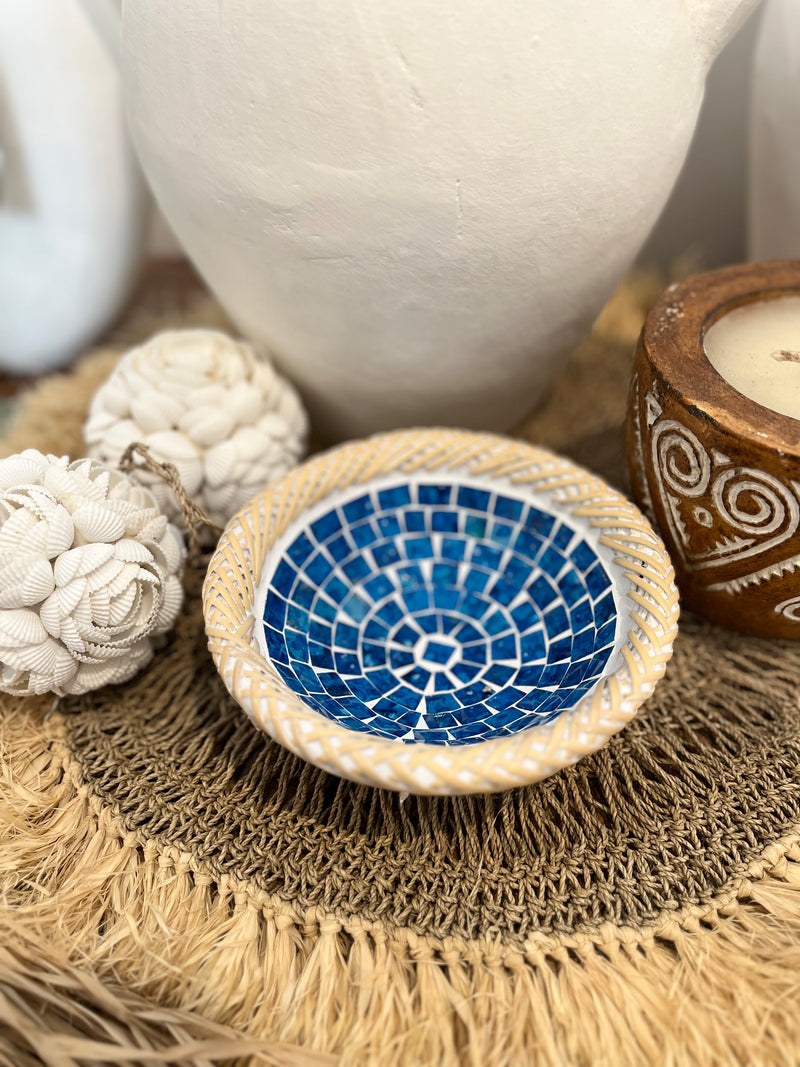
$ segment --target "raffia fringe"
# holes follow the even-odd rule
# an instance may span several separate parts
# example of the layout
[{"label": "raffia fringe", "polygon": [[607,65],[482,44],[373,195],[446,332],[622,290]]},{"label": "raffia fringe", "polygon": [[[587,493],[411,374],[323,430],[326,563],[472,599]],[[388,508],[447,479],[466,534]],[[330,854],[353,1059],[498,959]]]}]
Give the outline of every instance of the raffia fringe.
[{"label": "raffia fringe", "polygon": [[216,881],[184,854],[159,847],[125,828],[88,792],[62,740],[61,721],[21,711],[0,721],[0,837],[3,841],[0,906],[0,1065],[66,1067],[93,1063],[189,1065],[321,1064],[333,1061],[310,1050],[340,1055],[342,1064],[545,1065],[733,1064],[796,1065],[800,1058],[800,836],[774,844],[734,889],[709,906],[664,916],[646,932],[606,925],[591,936],[538,939],[517,950],[497,944],[433,939],[325,914],[317,908],[301,914],[288,903],[225,877]]}]

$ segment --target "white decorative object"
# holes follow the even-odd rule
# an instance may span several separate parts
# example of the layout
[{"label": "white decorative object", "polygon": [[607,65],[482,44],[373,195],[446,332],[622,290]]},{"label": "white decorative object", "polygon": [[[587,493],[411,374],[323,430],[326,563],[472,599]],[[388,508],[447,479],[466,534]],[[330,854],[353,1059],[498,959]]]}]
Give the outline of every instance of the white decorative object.
[{"label": "white decorative object", "polygon": [[150,200],[125,128],[119,67],[119,12],[116,0],[2,0],[0,7],[0,368],[20,374],[40,373],[66,363],[101,332],[118,311],[128,295],[140,263]]},{"label": "white decorative object", "polygon": [[[155,459],[172,463],[178,469],[184,489],[215,523],[222,525],[252,496],[293,467],[304,454],[307,423],[305,412],[294,388],[248,345],[212,330],[165,331],[125,355],[93,399],[85,429],[89,455],[115,465],[129,445],[137,441],[149,447]],[[155,476],[137,469],[136,476],[146,482],[166,514],[177,518],[180,512],[170,489]]]},{"label": "white decorative object", "polygon": [[800,4],[795,0],[768,0],[765,6],[754,63],[752,104],[751,108],[749,254],[753,260],[800,258]]},{"label": "white decorative object", "polygon": [[106,684],[127,681],[153,657],[153,639],[172,628],[182,603],[181,575],[186,551],[180,534],[159,510],[152,495],[126,475],[88,459],[74,462],[29,450],[0,461],[0,689],[20,696],[51,691],[58,695],[79,694]]},{"label": "white decorative object", "polygon": [[754,7],[757,0],[576,0],[567,3],[514,0],[492,5],[478,0],[361,0],[357,4],[301,3],[200,0],[178,4],[154,0],[127,0],[123,17],[125,86],[132,134],[158,200],[181,241],[244,335],[264,341],[304,395],[316,430],[331,440],[392,426],[448,423],[472,427],[510,428],[541,396],[564,354],[588,327],[658,217],[689,147],[711,59]]}]

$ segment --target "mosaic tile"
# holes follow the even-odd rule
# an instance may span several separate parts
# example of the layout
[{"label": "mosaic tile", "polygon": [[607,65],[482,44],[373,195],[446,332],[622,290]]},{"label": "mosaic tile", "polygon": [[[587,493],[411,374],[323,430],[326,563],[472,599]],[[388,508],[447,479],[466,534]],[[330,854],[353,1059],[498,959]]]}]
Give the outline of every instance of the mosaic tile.
[{"label": "mosaic tile", "polygon": [[467,485],[438,482],[364,488],[295,532],[272,568],[263,617],[266,650],[283,680],[321,714],[354,731],[408,743],[467,744],[511,734],[551,720],[589,693],[607,668],[616,637],[617,610],[607,569],[580,529],[507,493]]}]

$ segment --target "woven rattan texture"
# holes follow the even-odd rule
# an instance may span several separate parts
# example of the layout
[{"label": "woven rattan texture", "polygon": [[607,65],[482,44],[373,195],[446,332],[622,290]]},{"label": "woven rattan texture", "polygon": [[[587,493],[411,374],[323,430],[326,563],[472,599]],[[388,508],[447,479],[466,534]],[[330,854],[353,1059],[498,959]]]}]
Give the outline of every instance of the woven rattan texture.
[{"label": "woven rattan texture", "polygon": [[[133,830],[189,853],[213,872],[241,878],[298,906],[322,905],[341,919],[379,920],[437,938],[451,935],[518,943],[537,930],[564,934],[605,921],[640,927],[663,911],[708,901],[738,878],[765,847],[800,822],[800,647],[756,641],[707,626],[685,615],[668,673],[636,719],[602,751],[539,785],[492,796],[407,799],[341,781],[304,764],[254,729],[224,690],[206,649],[199,598],[200,572],[195,571],[185,614],[166,649],[134,684],[67,702],[68,740],[89,785]],[[554,391],[550,405],[525,428],[525,437],[555,447],[617,482],[622,463],[620,434],[631,345],[616,341],[610,323],[607,336],[586,343]]]}]

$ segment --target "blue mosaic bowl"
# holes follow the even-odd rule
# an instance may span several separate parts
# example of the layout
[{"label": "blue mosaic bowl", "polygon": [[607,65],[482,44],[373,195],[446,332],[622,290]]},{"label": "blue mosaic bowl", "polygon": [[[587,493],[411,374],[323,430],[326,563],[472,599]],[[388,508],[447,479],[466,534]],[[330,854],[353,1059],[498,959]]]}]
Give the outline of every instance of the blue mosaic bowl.
[{"label": "blue mosaic bowl", "polygon": [[[450,793],[503,788],[533,781],[592,751],[629,720],[665,668],[677,620],[677,597],[665,548],[636,508],[597,478],[548,452],[502,438],[449,431],[411,431],[346,446],[308,462],[241,512],[223,538],[206,582],[210,645],[229,687],[258,725],[308,760],[356,780],[407,791]],[[239,629],[250,620],[249,630],[232,653],[231,632],[220,626],[220,603],[229,614],[231,586],[246,587],[244,616],[229,621]]]}]

